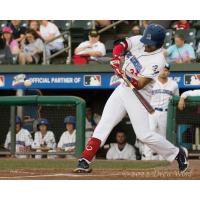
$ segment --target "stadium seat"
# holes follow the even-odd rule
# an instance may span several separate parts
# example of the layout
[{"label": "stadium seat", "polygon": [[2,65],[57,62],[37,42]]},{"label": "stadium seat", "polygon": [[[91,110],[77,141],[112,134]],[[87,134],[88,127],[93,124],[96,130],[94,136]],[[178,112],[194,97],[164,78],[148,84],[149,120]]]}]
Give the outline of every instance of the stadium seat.
[{"label": "stadium seat", "polygon": [[170,38],[168,41],[166,38],[163,46],[166,50],[169,46],[173,45],[172,44],[172,40]]},{"label": "stadium seat", "polygon": [[71,20],[54,20],[53,22],[56,26],[57,24],[57,26],[61,32],[68,30],[71,28]]},{"label": "stadium seat", "polygon": [[195,37],[194,39],[188,40],[186,42],[191,45],[195,50],[196,48],[196,42],[197,44]]},{"label": "stadium seat", "polygon": [[72,28],[83,28],[85,30],[89,30],[93,28],[94,22],[93,20],[73,20],[72,23]]},{"label": "stadium seat", "polygon": [[186,40],[189,39],[194,39],[196,35],[196,29],[192,28],[193,29],[189,29],[187,32]]},{"label": "stadium seat", "polygon": [[193,27],[197,29],[200,29],[200,20],[196,20],[193,24]]},{"label": "stadium seat", "polygon": [[28,20],[21,20],[21,25],[24,27],[28,27]]},{"label": "stadium seat", "polygon": [[7,20],[0,20],[0,29],[1,29],[5,26],[7,25]]},{"label": "stadium seat", "polygon": [[199,40],[200,40],[200,30],[198,30],[196,35],[196,39]]},{"label": "stadium seat", "polygon": [[171,39],[173,35],[173,30],[171,29],[167,29],[166,32],[166,38],[167,40],[171,40]]},{"label": "stadium seat", "polygon": [[112,56],[112,52],[114,43],[114,40],[109,40],[105,42],[106,52],[106,56]]}]

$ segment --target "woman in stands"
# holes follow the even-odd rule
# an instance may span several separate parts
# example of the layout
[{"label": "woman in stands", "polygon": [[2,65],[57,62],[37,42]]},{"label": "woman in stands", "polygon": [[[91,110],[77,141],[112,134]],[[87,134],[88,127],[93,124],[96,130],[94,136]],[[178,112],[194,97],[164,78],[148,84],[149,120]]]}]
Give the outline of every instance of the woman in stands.
[{"label": "woman in stands", "polygon": [[12,54],[17,56],[19,54],[20,50],[18,44],[18,42],[14,39],[13,38],[13,32],[11,28],[7,26],[5,26],[2,30],[2,38],[5,42],[8,47],[9,47]]},{"label": "woman in stands", "polygon": [[19,55],[19,64],[36,64],[40,63],[41,59],[41,57],[44,47],[43,41],[42,39],[35,30],[31,29],[30,29],[28,30],[27,30],[25,35],[25,39],[22,45],[22,49],[21,47],[22,52]]}]

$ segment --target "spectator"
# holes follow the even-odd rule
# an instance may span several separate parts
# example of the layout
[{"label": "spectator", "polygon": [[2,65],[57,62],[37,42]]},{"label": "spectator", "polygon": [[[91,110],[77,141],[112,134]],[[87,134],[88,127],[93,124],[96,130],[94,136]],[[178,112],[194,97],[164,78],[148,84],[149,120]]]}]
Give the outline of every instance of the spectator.
[{"label": "spectator", "polygon": [[[74,116],[67,116],[66,118],[65,116],[64,122],[65,128],[65,132],[62,134],[57,147],[58,147],[58,151],[65,151],[65,152],[73,154],[75,151],[76,134],[76,120]],[[70,156],[66,156],[69,158],[70,158]]]},{"label": "spectator", "polygon": [[174,64],[183,63],[191,63],[195,58],[195,53],[193,47],[189,44],[185,44],[185,42],[184,35],[180,34],[176,34],[175,37],[175,44],[169,47],[165,53],[165,54],[167,58],[169,63],[176,63]]},{"label": "spectator", "polygon": [[13,38],[17,40],[17,42],[21,42],[21,40],[23,40],[25,36],[26,28],[27,27],[21,26],[21,20],[11,20],[10,28],[12,29],[13,33]]},{"label": "spectator", "polygon": [[188,21],[186,20],[179,20],[178,23],[177,23],[172,27],[175,28],[177,30],[183,29],[188,30],[186,29],[190,29],[190,25]]},{"label": "spectator", "polygon": [[[47,152],[45,151],[51,152],[55,152],[56,145],[54,133],[53,132],[49,130],[49,123],[47,119],[40,119],[38,125],[37,124],[38,131],[36,131],[34,137],[34,141],[31,148],[36,149],[36,152]],[[39,159],[43,157],[40,155],[37,155],[34,157]],[[55,158],[55,156],[54,155],[50,155],[46,157],[49,158]]]},{"label": "spectator", "polygon": [[111,20],[95,20],[96,26],[100,28],[103,28],[110,25],[111,24]]},{"label": "spectator", "polygon": [[13,57],[9,47],[7,46],[5,41],[1,38],[0,39],[0,64],[13,64]]},{"label": "spectator", "polygon": [[40,60],[41,56],[42,51],[43,53],[44,46],[43,42],[41,38],[37,33],[37,32],[31,29],[30,29],[26,31],[25,40],[22,45],[22,51],[19,55],[19,63],[22,64],[38,64]]},{"label": "spectator", "polygon": [[[58,28],[54,23],[50,22],[47,20],[41,20],[40,23],[40,33],[42,38],[43,38],[46,43],[49,42],[46,46],[47,54],[47,56],[50,56],[52,50],[53,51],[57,51],[63,49],[64,47],[63,41],[64,41],[62,37],[58,38],[54,40],[52,40],[61,34]],[[51,40],[52,42],[50,42]]]},{"label": "spectator", "polygon": [[130,35],[134,36],[141,35],[141,30],[139,25],[134,25],[132,28],[131,32],[133,33]]},{"label": "spectator", "polygon": [[[33,142],[32,137],[28,130],[22,128],[22,122],[20,117],[18,115],[16,118],[15,124],[16,122],[15,132],[16,130],[16,152],[29,152],[30,150],[30,148]],[[11,148],[11,131],[9,131],[7,135],[6,140],[4,146],[5,148],[10,150]],[[30,156],[24,155],[18,155],[15,157],[20,158],[27,158]]]},{"label": "spectator", "polygon": [[106,159],[111,160],[136,160],[136,152],[133,146],[127,143],[126,140],[126,136],[124,132],[122,131],[118,131],[116,135],[116,142],[118,143],[113,144],[109,150],[108,151],[106,157]]},{"label": "spectator", "polygon": [[10,49],[11,53],[14,55],[18,55],[20,51],[18,43],[14,38],[13,40],[13,32],[11,28],[7,26],[5,26],[2,30],[3,35],[2,36],[2,37],[6,44]]},{"label": "spectator", "polygon": [[92,135],[97,125],[100,120],[100,116],[98,114],[94,113],[90,107],[86,108],[86,134],[85,132],[86,138],[86,144]]},{"label": "spectator", "polygon": [[95,30],[93,30],[89,32],[89,40],[81,43],[75,50],[75,55],[86,55],[86,54],[90,56],[90,60],[96,60],[97,58],[105,56],[106,52],[105,45],[98,40],[100,40],[100,36],[98,32]]},{"label": "spectator", "polygon": [[30,20],[29,25],[29,29],[35,30],[40,36],[39,27],[39,22],[36,20]]}]

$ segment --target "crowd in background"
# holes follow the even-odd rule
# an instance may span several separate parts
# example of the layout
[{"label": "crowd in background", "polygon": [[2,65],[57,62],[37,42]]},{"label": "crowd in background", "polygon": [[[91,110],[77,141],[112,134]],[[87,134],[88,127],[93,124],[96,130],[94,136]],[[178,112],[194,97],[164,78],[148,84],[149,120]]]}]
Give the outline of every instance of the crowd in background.
[{"label": "crowd in background", "polygon": [[[62,33],[53,21],[43,20],[29,20],[25,26],[20,20],[10,20],[2,27],[0,41],[0,64],[43,64],[43,52],[48,58],[54,52],[64,49],[64,37],[57,37]],[[177,21],[155,21],[168,29],[174,30],[173,43],[165,49],[164,53],[169,63],[188,63],[195,62],[196,58],[200,57],[200,46],[198,43],[195,48],[189,44],[187,44],[185,36],[183,33],[176,33],[176,30],[188,30],[194,27],[186,20],[181,20]],[[107,47],[104,42],[101,41],[101,36],[98,31],[101,28],[111,25],[113,21],[111,20],[96,20],[96,28],[88,32],[88,40],[81,42],[72,52],[73,56],[72,61],[75,64],[100,63],[108,63],[110,59],[111,55],[108,55],[107,51]],[[130,32],[119,36],[120,37],[129,37],[142,34],[146,26],[150,23],[154,23],[154,21],[149,21],[145,20],[140,23],[137,20],[134,26],[130,25]],[[129,21],[122,22],[129,24]],[[50,64],[49,59],[46,64]]]}]

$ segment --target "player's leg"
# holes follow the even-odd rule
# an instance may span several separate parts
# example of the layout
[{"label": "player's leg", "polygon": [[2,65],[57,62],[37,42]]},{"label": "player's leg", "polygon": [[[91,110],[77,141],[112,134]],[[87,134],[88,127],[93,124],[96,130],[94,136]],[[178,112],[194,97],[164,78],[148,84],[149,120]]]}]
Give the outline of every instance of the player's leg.
[{"label": "player's leg", "polygon": [[[143,147],[144,148],[143,151],[142,160],[159,160],[159,155],[151,149],[148,145],[144,144]],[[156,132],[158,132],[158,126],[159,116],[160,112],[159,114],[156,110],[153,114],[149,114],[149,122],[150,130]]]},{"label": "player's leg", "polygon": [[100,121],[95,129],[92,137],[88,142],[84,151],[83,151],[81,159],[80,158],[78,166],[75,170],[75,172],[89,172],[92,170],[89,168],[89,164],[92,160],[96,153],[100,147],[100,146],[104,144],[106,140],[114,126],[118,124],[126,114],[126,111],[119,95],[119,91],[121,86],[119,86],[112,94],[108,100],[104,108],[102,116]]},{"label": "player's leg", "polygon": [[[159,134],[165,138],[166,138],[167,121],[167,112],[165,111],[161,112],[160,113],[160,114],[158,122],[158,131],[157,131]],[[164,159],[160,154],[159,156],[159,160],[164,160]]]},{"label": "player's leg", "polygon": [[165,139],[157,133],[154,132],[150,130],[149,124],[148,113],[141,103],[139,101],[130,88],[124,86],[123,93],[120,98],[123,98],[124,105],[127,111],[130,118],[135,132],[138,139],[149,146],[152,149],[161,155],[167,160],[169,161],[173,161],[178,153],[179,149]]},{"label": "player's leg", "polygon": [[[123,96],[121,96],[122,100],[130,118],[137,137],[141,141],[146,144],[152,149],[159,154],[165,159],[169,161],[177,160],[179,167],[180,172],[184,172],[186,171],[188,167],[187,154],[187,150],[183,148],[178,148],[168,141],[163,137],[157,133],[150,130],[148,116],[148,114],[146,110],[133,93],[130,88],[124,88],[123,92]],[[147,95],[146,98],[148,98]]]}]

